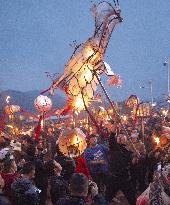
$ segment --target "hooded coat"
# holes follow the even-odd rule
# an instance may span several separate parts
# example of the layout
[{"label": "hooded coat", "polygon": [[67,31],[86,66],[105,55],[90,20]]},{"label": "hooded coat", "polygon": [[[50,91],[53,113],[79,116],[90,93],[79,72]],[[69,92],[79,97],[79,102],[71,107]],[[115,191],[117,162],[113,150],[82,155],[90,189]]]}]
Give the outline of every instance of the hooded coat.
[{"label": "hooded coat", "polygon": [[39,190],[34,186],[30,180],[22,178],[19,178],[12,184],[11,189],[12,195],[14,203],[14,205],[40,205],[39,198],[39,196],[40,190]]}]

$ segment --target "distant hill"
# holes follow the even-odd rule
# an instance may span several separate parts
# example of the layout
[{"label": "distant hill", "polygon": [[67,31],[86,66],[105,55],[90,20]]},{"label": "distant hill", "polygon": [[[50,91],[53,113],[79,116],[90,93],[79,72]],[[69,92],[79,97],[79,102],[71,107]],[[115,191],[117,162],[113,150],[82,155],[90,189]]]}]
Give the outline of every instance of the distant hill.
[{"label": "distant hill", "polygon": [[[7,96],[9,96],[11,97],[10,102],[10,104],[14,104],[18,105],[24,109],[30,112],[35,113],[37,112],[34,106],[34,100],[35,100],[37,96],[39,96],[41,91],[37,90],[35,90],[24,92],[13,90],[8,90],[0,92],[0,111],[2,111],[3,106],[7,104],[6,103],[5,100]],[[59,91],[57,92],[55,92],[54,96],[49,96],[51,99],[53,103],[53,105],[52,109],[56,108],[60,108],[64,106],[66,103],[66,99],[64,95]],[[161,96],[158,98],[154,100],[157,102],[157,107],[166,107],[167,105],[165,99]],[[125,102],[118,102],[119,106],[122,107],[122,111],[123,113],[126,112]],[[109,105],[107,101],[105,103],[107,106],[108,107]],[[45,94],[48,95],[48,94],[49,93]]]},{"label": "distant hill", "polygon": [[[38,90],[36,90],[24,92],[13,90],[5,90],[7,91],[2,91],[0,94],[0,105],[1,109],[6,104],[5,100],[7,96],[9,96],[11,97],[10,102],[10,104],[13,104],[18,105],[24,109],[30,112],[36,113],[36,110],[34,106],[34,100],[40,95],[40,91]],[[63,107],[66,103],[66,99],[64,97],[57,93],[56,92],[54,96],[49,96],[51,99],[53,103],[53,108],[59,108]],[[49,93],[45,94],[48,95],[48,94]]]}]

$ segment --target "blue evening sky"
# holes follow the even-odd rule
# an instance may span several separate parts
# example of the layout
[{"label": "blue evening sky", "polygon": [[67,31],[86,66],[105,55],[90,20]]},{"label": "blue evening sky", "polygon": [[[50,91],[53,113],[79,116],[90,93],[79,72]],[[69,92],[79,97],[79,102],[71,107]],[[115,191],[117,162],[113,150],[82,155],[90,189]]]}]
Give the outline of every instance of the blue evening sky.
[{"label": "blue evening sky", "polygon": [[[0,90],[11,89],[25,91],[37,89],[43,90],[47,88],[51,83],[44,73],[48,71],[51,73],[62,73],[65,65],[70,57],[73,50],[69,45],[74,39],[79,43],[87,40],[93,33],[94,29],[94,20],[90,12],[90,8],[93,2],[98,2],[100,1],[80,0],[0,0]],[[139,89],[140,85],[147,85],[148,80],[152,80],[154,96],[159,96],[167,92],[167,75],[166,68],[162,65],[166,56],[170,56],[170,0],[120,0],[120,4],[122,11],[123,22],[117,26],[113,33],[106,53],[105,60],[112,68],[113,71],[121,75],[123,80],[123,86],[119,89],[110,87],[109,92],[112,98],[119,99],[125,98],[131,94],[136,94],[141,97],[149,97],[149,89]]]}]

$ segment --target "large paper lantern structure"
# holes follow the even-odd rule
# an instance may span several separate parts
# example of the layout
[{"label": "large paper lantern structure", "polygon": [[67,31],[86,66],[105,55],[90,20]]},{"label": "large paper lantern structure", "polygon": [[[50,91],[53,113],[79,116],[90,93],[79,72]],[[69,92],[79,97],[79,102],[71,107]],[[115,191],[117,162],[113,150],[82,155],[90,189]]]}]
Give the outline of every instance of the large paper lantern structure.
[{"label": "large paper lantern structure", "polygon": [[52,102],[51,99],[46,96],[42,95],[39,96],[35,99],[34,104],[37,110],[41,113],[48,112],[50,111],[52,106]]},{"label": "large paper lantern structure", "polygon": [[[100,82],[100,74],[104,73],[109,76],[115,75],[111,70],[109,66],[104,61],[104,57],[108,43],[114,28],[118,24],[123,20],[120,16],[121,11],[117,0],[117,5],[113,6],[109,3],[104,1],[97,5],[93,5],[92,12],[95,18],[95,30],[94,35],[90,38],[84,43],[75,48],[75,50],[73,54],[68,62],[65,67],[64,72],[62,75],[53,81],[53,85],[49,89],[52,94],[54,89],[67,87],[68,91],[67,95],[71,96],[75,104],[78,99],[79,104],[83,102],[86,106],[80,106],[79,110],[83,109],[87,109],[89,103],[94,97],[94,93],[97,89],[97,85],[102,82]],[[80,103],[80,98],[82,99]]]},{"label": "large paper lantern structure", "polygon": [[80,129],[76,128],[72,130],[66,130],[66,132],[61,135],[58,140],[59,148],[62,153],[66,156],[73,157],[77,157],[81,155],[83,153],[87,146],[86,140],[86,136]]}]

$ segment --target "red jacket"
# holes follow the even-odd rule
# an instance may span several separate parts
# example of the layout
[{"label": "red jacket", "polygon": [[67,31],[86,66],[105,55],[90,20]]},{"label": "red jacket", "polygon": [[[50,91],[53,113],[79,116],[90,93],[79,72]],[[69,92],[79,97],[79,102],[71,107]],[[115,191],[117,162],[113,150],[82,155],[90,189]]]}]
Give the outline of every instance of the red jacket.
[{"label": "red jacket", "polygon": [[17,173],[12,174],[10,173],[1,173],[1,175],[4,180],[5,184],[3,190],[4,195],[7,197],[8,197],[9,200],[12,201],[11,192],[11,186],[12,184],[15,180],[17,178],[21,175]]},{"label": "red jacket", "polygon": [[82,173],[87,176],[89,180],[92,180],[92,178],[90,174],[89,170],[87,166],[86,161],[84,157],[79,157],[75,159],[76,165],[76,167],[75,172],[78,173]]}]

